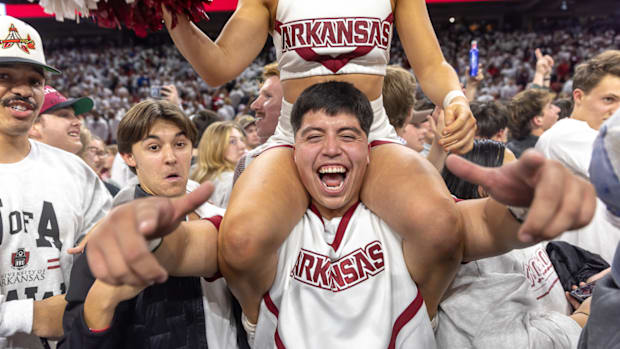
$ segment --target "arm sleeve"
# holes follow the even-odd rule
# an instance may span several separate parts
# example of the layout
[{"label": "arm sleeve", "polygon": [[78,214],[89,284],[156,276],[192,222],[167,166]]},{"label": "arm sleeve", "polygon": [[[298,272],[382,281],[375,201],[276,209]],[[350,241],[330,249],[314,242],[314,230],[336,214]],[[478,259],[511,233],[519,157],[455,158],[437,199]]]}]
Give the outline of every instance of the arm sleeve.
[{"label": "arm sleeve", "polygon": [[89,291],[95,280],[89,268],[86,257],[87,249],[86,252],[76,257],[71,273],[70,286],[66,295],[67,305],[63,317],[63,325],[64,335],[57,348],[106,348],[117,349],[121,347],[124,332],[123,329],[128,326],[121,322],[126,321],[127,316],[122,316],[127,307],[127,303],[123,302],[117,306],[110,328],[101,332],[92,332],[85,323],[83,313],[84,303]]},{"label": "arm sleeve", "polygon": [[29,299],[9,301],[7,302],[4,295],[0,295],[0,337],[8,337],[18,333],[31,333],[33,322],[33,300]]},{"label": "arm sleeve", "polygon": [[111,209],[112,203],[112,198],[102,181],[93,173],[89,175],[87,182],[89,187],[83,199],[83,220],[82,229],[77,238],[81,237],[88,233],[97,222],[104,217],[107,212]]}]

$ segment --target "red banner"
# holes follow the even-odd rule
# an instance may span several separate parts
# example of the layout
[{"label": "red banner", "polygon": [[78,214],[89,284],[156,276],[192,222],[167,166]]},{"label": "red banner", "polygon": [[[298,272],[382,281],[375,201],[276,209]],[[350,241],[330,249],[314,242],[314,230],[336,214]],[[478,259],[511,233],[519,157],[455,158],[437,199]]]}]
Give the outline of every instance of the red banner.
[{"label": "red banner", "polygon": [[[0,14],[4,15],[8,15],[19,18],[31,18],[52,17],[52,15],[46,14],[41,6],[37,4],[0,4]],[[237,5],[238,0],[214,0],[210,5],[205,4],[205,10],[208,12],[230,12],[235,10]],[[426,0],[427,3],[453,3],[476,2],[494,2],[507,1],[505,0]]]}]

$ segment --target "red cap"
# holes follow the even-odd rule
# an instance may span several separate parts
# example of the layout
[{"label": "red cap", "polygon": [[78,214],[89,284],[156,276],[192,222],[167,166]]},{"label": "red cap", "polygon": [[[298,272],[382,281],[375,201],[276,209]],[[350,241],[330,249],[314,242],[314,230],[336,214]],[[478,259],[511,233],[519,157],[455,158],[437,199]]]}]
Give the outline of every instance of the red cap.
[{"label": "red cap", "polygon": [[51,112],[57,110],[71,107],[74,109],[75,115],[80,115],[92,110],[94,103],[91,98],[85,97],[77,99],[68,99],[59,92],[50,86],[45,86],[44,93],[45,93],[43,106],[41,110],[40,114]]}]

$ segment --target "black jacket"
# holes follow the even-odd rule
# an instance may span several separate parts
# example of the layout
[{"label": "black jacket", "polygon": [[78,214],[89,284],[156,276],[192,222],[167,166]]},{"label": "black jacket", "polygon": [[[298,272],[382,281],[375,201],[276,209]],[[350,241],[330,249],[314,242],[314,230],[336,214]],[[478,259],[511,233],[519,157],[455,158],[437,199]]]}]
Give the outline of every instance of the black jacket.
[{"label": "black jacket", "polygon": [[[63,319],[64,335],[57,348],[72,348],[76,349],[97,348],[119,349],[124,348],[151,348],[155,349],[176,348],[208,348],[206,337],[205,320],[200,277],[170,277],[166,282],[148,287],[132,299],[121,302],[117,307],[110,328],[103,332],[96,333],[89,330],[84,321],[83,308],[87,295],[95,280],[87,263],[86,252],[76,257],[70,277],[70,286],[66,296],[67,304]],[[241,323],[241,308],[235,298],[229,293],[234,320],[237,330],[237,342],[240,349],[249,349],[246,334]],[[135,189],[135,198],[149,196],[138,185]]]},{"label": "black jacket", "polygon": [[59,348],[110,348],[114,349],[127,348],[207,348],[205,328],[205,319],[202,301],[202,291],[199,277],[170,278],[164,283],[148,287],[133,299],[122,302],[117,306],[111,327],[102,333],[93,333],[86,326],[83,315],[84,302],[90,288],[95,280],[90,271],[85,253],[77,257],[72,270],[70,287],[66,295],[67,305],[63,320],[64,337],[59,344]]}]

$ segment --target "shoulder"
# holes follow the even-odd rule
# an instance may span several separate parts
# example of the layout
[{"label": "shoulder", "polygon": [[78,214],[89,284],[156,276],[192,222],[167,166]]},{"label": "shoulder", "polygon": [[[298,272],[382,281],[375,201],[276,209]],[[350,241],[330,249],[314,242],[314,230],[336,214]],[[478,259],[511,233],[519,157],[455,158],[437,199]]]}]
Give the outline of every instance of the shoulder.
[{"label": "shoulder", "polygon": [[95,172],[80,158],[76,155],[63,150],[37,141],[31,140],[32,148],[34,152],[33,160],[41,166],[47,167],[51,170],[60,172],[64,170],[76,174],[82,174],[89,180],[93,180],[98,178]]}]

